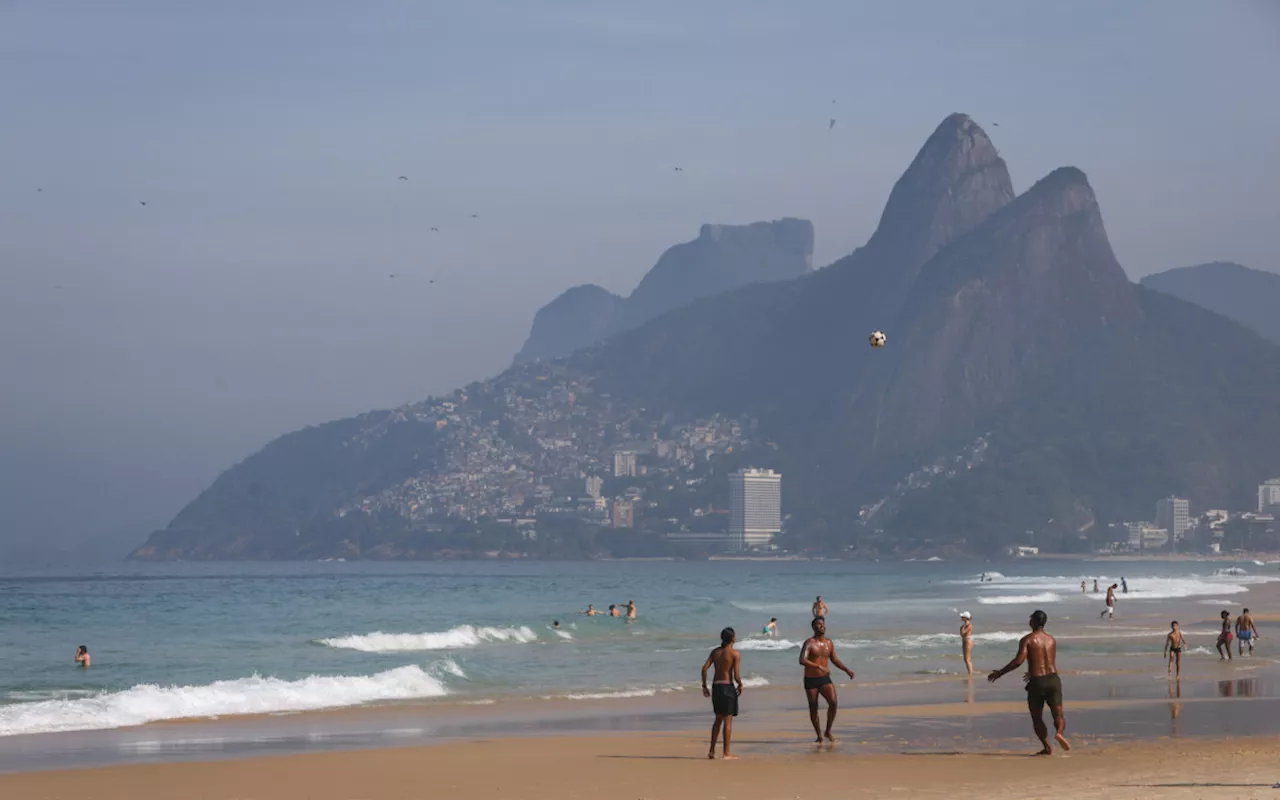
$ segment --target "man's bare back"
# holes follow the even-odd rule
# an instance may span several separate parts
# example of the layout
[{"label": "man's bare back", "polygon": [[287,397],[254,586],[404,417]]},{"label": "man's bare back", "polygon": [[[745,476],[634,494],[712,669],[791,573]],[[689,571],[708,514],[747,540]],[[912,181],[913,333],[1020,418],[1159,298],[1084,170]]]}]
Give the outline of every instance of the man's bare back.
[{"label": "man's bare back", "polygon": [[714,668],[712,683],[741,683],[738,671],[740,664],[740,653],[730,645],[725,645],[712,650],[707,660],[707,666]]}]

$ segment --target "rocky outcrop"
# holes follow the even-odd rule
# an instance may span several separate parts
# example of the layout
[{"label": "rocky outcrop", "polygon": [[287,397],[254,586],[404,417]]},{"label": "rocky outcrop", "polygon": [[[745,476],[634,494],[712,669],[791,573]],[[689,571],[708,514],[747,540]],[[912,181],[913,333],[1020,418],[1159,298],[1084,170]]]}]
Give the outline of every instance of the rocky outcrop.
[{"label": "rocky outcrop", "polygon": [[610,335],[630,330],[672,309],[749,284],[789,280],[811,271],[815,232],[811,221],[786,218],[771,222],[759,222],[746,225],[703,224],[697,239],[670,247],[625,300],[591,284],[569,290],[538,311],[529,337],[514,362],[560,357],[596,343]]}]

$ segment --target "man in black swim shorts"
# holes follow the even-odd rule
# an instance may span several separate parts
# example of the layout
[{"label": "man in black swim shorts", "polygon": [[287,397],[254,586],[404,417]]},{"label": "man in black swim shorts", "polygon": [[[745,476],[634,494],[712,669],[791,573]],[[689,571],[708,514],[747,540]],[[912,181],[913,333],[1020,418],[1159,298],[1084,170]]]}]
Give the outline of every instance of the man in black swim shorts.
[{"label": "man in black swim shorts", "polygon": [[[736,637],[735,629],[728,627],[721,631],[721,646],[713,649],[702,667],[701,676],[704,697],[711,697],[715,719],[712,729],[708,759],[714,759],[717,739],[722,727],[724,732],[723,747],[723,758],[729,760],[736,759],[730,752],[730,746],[733,718],[738,715],[738,699],[743,689],[740,671],[740,653],[733,648]],[[707,683],[707,671],[714,666],[713,684],[709,690]]]},{"label": "man in black swim shorts", "polygon": [[[816,743],[821,743],[824,737],[834,743],[832,728],[838,707],[838,700],[836,688],[830,676],[829,662],[834,664],[852,679],[856,675],[842,663],[835,653],[834,642],[826,637],[825,618],[817,617],[811,623],[814,635],[805,641],[801,648],[799,662],[804,668],[804,687],[809,707],[810,719],[815,731]],[[820,694],[828,703],[825,733],[820,725],[818,715],[818,698]]]},{"label": "man in black swim shorts", "polygon": [[1064,736],[1065,724],[1062,683],[1056,667],[1056,640],[1044,630],[1047,623],[1047,614],[1040,609],[1031,614],[1029,621],[1032,632],[1020,640],[1017,656],[1004,667],[989,674],[988,681],[993,682],[1027,662],[1028,670],[1025,677],[1028,707],[1036,736],[1042,744],[1042,749],[1037,755],[1051,755],[1053,751],[1048,738],[1048,730],[1043,720],[1043,708],[1048,705],[1055,724],[1055,739],[1065,752],[1070,750],[1070,744]]}]

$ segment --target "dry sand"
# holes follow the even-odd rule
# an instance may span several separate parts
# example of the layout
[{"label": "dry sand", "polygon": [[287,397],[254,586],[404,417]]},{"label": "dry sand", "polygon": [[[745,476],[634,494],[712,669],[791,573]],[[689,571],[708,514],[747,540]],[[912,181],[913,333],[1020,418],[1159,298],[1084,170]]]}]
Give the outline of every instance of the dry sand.
[{"label": "dry sand", "polygon": [[423,798],[631,800],[783,800],[846,797],[1031,798],[1243,798],[1280,796],[1271,786],[1280,776],[1280,762],[1275,758],[1280,737],[1215,740],[1168,740],[1135,744],[1081,745],[1067,755],[1038,757],[1016,753],[949,753],[858,755],[856,744],[846,743],[829,750],[757,733],[743,735],[737,747],[741,760],[708,762],[703,737],[682,733],[582,738],[513,738],[404,749],[354,751],[209,762],[154,764],[65,771],[0,775],[0,798],[17,800],[88,799],[329,800]]}]

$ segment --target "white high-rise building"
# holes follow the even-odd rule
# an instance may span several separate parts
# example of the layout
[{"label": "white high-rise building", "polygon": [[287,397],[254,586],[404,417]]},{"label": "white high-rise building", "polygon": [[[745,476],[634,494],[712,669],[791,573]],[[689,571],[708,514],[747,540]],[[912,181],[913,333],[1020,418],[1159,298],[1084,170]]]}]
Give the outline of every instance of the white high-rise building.
[{"label": "white high-rise building", "polygon": [[1258,511],[1262,512],[1271,506],[1280,505],[1280,478],[1275,478],[1267,481],[1258,487]]},{"label": "white high-rise building", "polygon": [[618,451],[614,453],[614,473],[615,477],[636,477],[636,453],[632,451]]},{"label": "white high-rise building", "polygon": [[769,469],[744,469],[730,475],[730,514],[729,537],[736,549],[743,550],[770,545],[774,536],[781,531],[781,474]]},{"label": "white high-rise building", "polygon": [[1189,500],[1172,496],[1158,501],[1156,505],[1156,516],[1155,521],[1156,527],[1165,529],[1175,543],[1181,540],[1190,526],[1189,517]]},{"label": "white high-rise building", "polygon": [[593,498],[597,498],[601,496],[603,484],[602,477],[594,476],[588,476],[585,480],[585,488],[587,495]]}]

